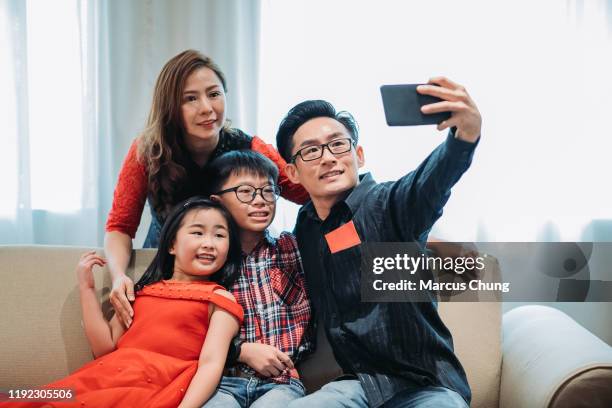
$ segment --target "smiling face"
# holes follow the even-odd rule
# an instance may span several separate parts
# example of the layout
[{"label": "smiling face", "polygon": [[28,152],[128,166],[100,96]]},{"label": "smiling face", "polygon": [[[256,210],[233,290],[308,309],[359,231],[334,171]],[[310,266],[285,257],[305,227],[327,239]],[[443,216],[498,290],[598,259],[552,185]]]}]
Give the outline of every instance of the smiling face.
[{"label": "smiling face", "polygon": [[[253,201],[246,203],[239,201],[234,190],[220,195],[213,195],[212,197],[220,202],[230,213],[240,229],[252,232],[263,232],[273,221],[275,214],[276,203],[267,201],[262,198],[260,190],[258,191]],[[220,189],[223,190],[243,185],[249,185],[256,188],[261,188],[275,184],[270,179],[256,174],[252,174],[245,171],[240,173],[232,173]]]},{"label": "smiling face", "polygon": [[[347,192],[358,184],[358,169],[364,165],[363,149],[358,145],[347,152],[339,154],[332,154],[326,147],[323,151],[323,157],[310,161],[304,161],[298,156],[294,163],[287,165],[287,173],[292,182],[302,184],[309,194],[315,205],[321,200],[336,202],[344,198]],[[293,136],[293,146],[291,155],[295,155],[299,150],[305,147],[324,144],[336,139],[351,138],[350,132],[338,121],[328,117],[319,117],[307,121],[299,127]]]},{"label": "smiling face", "polygon": [[207,277],[222,268],[226,261],[229,248],[229,234],[227,222],[221,213],[215,209],[195,209],[188,212],[184,217],[178,230],[173,244],[170,248],[169,253],[175,256],[174,262],[173,279],[183,281],[207,280]]},{"label": "smiling face", "polygon": [[182,97],[181,113],[186,135],[186,142],[189,147],[196,150],[200,147],[209,145],[216,146],[220,132],[226,120],[225,111],[225,94],[222,82],[212,69],[204,67],[194,71],[187,77]]}]

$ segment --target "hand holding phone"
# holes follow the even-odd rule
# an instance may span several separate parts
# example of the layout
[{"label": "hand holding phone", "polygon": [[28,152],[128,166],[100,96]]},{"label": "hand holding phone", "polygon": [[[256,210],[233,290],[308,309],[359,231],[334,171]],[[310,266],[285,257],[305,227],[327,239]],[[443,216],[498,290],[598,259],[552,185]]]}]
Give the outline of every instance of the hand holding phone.
[{"label": "hand holding phone", "polygon": [[416,89],[420,84],[402,84],[400,85],[384,85],[380,88],[382,96],[386,120],[389,126],[412,126],[419,125],[438,124],[450,118],[452,112],[442,112],[431,114],[425,114],[421,112],[421,106],[442,101],[442,99],[432,96],[419,94]]}]

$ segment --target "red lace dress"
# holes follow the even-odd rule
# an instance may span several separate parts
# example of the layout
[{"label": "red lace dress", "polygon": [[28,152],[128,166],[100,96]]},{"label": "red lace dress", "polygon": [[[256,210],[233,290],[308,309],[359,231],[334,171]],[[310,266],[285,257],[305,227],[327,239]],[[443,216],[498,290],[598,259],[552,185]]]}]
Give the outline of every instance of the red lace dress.
[{"label": "red lace dress", "polygon": [[51,388],[69,388],[75,391],[76,398],[70,402],[2,403],[0,406],[27,407],[176,407],[182,399],[198,366],[198,360],[209,325],[208,308],[211,302],[234,315],[242,322],[243,310],[239,305],[212,291],[223,287],[209,282],[190,282],[162,281],[145,287],[138,293],[134,305],[134,319],[132,325],[119,340],[116,350],[89,363],[69,376],[45,386]]}]

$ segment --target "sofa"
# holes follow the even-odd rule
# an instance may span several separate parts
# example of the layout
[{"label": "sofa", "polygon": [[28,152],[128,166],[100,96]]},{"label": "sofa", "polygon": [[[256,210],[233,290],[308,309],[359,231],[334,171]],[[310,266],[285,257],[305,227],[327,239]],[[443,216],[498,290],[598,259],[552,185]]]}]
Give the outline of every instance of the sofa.
[{"label": "sofa", "polygon": [[[490,301],[475,302],[440,302],[438,311],[453,335],[455,350],[466,371],[473,395],[471,406],[478,408],[501,407],[505,408],[554,407],[612,407],[612,348],[596,337],[559,310],[543,306],[524,306],[509,311],[502,318],[501,303]],[[0,390],[39,386],[67,375],[93,358],[82,328],[75,267],[81,254],[90,248],[48,246],[0,246],[1,309],[0,330]],[[303,382],[310,393],[339,374],[339,370],[325,337],[319,331],[317,351],[299,366]],[[94,269],[97,288],[105,316],[111,317],[112,309],[108,300],[111,282],[107,270]],[[152,259],[154,250],[134,250],[127,274],[137,280]],[[501,271],[494,256],[485,256],[488,277],[499,280]]]}]

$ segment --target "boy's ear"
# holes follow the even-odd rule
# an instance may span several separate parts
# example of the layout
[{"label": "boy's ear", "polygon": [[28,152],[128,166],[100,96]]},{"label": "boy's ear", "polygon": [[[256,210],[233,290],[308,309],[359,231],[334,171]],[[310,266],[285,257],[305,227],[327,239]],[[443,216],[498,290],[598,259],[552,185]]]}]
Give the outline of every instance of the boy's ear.
[{"label": "boy's ear", "polygon": [[285,172],[290,181],[294,184],[300,184],[299,178],[298,175],[298,170],[295,164],[293,163],[288,163],[285,168]]}]

